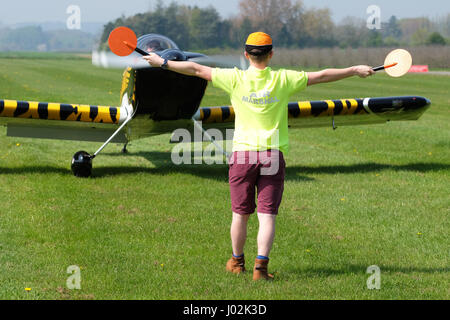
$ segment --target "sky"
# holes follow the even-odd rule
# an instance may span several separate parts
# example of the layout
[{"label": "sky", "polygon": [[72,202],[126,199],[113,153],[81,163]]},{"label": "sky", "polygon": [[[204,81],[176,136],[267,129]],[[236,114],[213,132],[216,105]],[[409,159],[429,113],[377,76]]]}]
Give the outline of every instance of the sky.
[{"label": "sky", "polygon": [[[100,22],[105,23],[115,19],[121,15],[129,16],[155,7],[157,0],[128,0],[124,1],[112,0],[15,0],[0,0],[0,23],[7,25],[19,23],[50,22],[65,22],[70,15],[65,12],[70,5],[78,5],[81,10],[81,22]],[[450,0],[430,0],[426,1],[420,0],[303,0],[306,7],[322,8],[327,7],[331,9],[333,21],[338,22],[347,16],[353,16],[365,19],[369,16],[366,12],[368,5],[379,5],[381,12],[381,20],[386,21],[390,16],[395,15],[399,18],[426,16],[432,18],[445,15],[450,13]],[[179,4],[196,5],[200,7],[211,5],[215,6],[223,18],[238,13],[239,0],[175,0]],[[162,1],[168,5],[171,1]]]}]

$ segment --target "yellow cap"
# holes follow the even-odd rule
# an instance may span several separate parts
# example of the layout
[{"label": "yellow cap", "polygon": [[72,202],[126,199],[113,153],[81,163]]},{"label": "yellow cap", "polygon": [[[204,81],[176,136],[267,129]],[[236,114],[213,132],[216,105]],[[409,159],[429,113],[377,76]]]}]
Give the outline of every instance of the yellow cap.
[{"label": "yellow cap", "polygon": [[267,34],[263,32],[254,32],[256,33],[251,33],[248,37],[246,44],[246,45],[257,46],[265,46],[272,45],[272,38]]}]

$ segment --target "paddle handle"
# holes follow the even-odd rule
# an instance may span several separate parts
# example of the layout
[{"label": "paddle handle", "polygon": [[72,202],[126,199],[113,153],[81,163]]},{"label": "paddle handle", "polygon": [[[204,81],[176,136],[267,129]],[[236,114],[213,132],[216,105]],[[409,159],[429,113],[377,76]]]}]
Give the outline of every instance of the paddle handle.
[{"label": "paddle handle", "polygon": [[137,52],[144,56],[148,56],[149,54],[149,53],[141,49],[136,47],[135,50]]},{"label": "paddle handle", "polygon": [[379,71],[384,69],[385,68],[384,65],[380,65],[382,66],[374,67],[371,69],[374,71]]},{"label": "paddle handle", "polygon": [[373,71],[378,71],[392,67],[396,66],[399,63],[394,63],[390,65],[383,65],[376,67],[372,68]]},{"label": "paddle handle", "polygon": [[148,56],[149,54],[149,53],[135,46],[130,44],[126,41],[123,41],[123,42],[126,46],[132,50],[133,50],[144,56]]}]

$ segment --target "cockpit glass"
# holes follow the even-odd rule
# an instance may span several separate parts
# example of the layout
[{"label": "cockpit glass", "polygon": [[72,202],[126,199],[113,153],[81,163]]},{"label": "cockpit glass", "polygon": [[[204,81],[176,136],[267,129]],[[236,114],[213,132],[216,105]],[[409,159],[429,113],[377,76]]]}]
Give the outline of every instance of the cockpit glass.
[{"label": "cockpit glass", "polygon": [[168,49],[178,49],[177,45],[171,40],[169,38],[159,35],[152,34],[148,34],[143,36],[138,39],[138,47],[148,52],[157,52],[162,51]]}]

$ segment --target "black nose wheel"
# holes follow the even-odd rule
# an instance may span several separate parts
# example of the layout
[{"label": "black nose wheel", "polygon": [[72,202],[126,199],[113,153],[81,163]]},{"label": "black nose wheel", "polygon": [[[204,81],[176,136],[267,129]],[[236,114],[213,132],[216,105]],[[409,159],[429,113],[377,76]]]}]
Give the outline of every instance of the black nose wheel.
[{"label": "black nose wheel", "polygon": [[92,175],[92,162],[93,156],[92,156],[88,153],[84,151],[79,151],[73,156],[72,161],[71,167],[73,174],[77,177],[84,177],[86,178]]},{"label": "black nose wheel", "polygon": [[[103,145],[92,155],[84,151],[79,151],[73,156],[72,161],[71,167],[73,174],[77,177],[82,177],[86,178],[91,176],[92,172],[92,160],[111,142],[114,138],[127,124],[127,123],[133,119],[134,113],[130,114],[117,130],[113,133]],[[127,95],[124,95],[123,99],[128,102]],[[126,151],[126,144],[124,148]],[[133,108],[130,105],[129,108]]]}]

